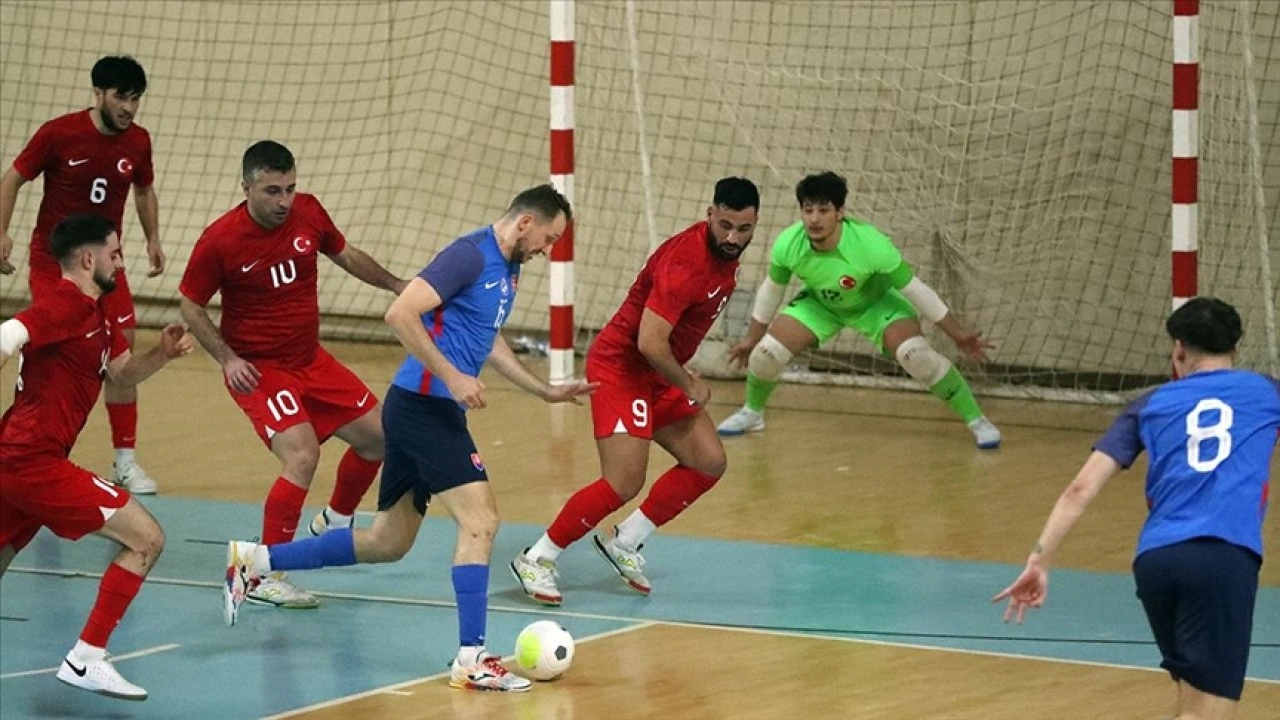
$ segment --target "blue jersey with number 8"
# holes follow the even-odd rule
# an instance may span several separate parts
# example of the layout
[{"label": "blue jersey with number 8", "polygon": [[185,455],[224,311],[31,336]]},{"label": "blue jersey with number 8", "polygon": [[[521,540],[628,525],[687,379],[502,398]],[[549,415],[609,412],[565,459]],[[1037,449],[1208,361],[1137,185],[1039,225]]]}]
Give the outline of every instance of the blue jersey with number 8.
[{"label": "blue jersey with number 8", "polygon": [[1199,537],[1217,537],[1262,555],[1262,526],[1267,506],[1270,462],[1280,428],[1280,382],[1252,372],[1240,370],[1215,370],[1195,373],[1151,390],[1129,404],[1094,447],[1126,467],[1130,466],[1144,448],[1150,455],[1145,491],[1150,513],[1139,537],[1137,553]]}]

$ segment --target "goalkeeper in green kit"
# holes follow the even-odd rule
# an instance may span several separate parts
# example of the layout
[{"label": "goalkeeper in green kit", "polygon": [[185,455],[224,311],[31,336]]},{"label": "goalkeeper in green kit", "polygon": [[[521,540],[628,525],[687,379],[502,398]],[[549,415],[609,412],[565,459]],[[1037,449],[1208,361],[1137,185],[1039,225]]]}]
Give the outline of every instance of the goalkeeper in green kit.
[{"label": "goalkeeper in green kit", "polygon": [[[881,352],[894,356],[905,371],[945,402],[968,426],[981,449],[997,448],[1002,440],[1000,430],[983,415],[966,380],[946,357],[934,350],[922,335],[919,316],[937,324],[968,357],[985,361],[989,345],[979,332],[967,331],[936,293],[918,278],[889,239],[875,227],[843,215],[848,189],[844,178],[832,172],[806,176],[795,188],[803,219],[782,231],[774,243],[768,274],[757,293],[746,336],[728,350],[729,362],[747,364],[746,405],[719,425],[720,435],[735,435],[764,430],[763,410],[785,367],[795,354],[828,343],[845,327],[853,328],[874,343]],[[775,319],[787,285],[794,274],[804,287]]]}]

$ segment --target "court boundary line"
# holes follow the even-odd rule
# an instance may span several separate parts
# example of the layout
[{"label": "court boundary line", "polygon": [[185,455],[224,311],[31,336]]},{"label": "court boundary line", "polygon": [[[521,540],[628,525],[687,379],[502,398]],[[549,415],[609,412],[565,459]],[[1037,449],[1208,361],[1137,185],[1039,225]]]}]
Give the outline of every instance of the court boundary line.
[{"label": "court boundary line", "polygon": [[[406,694],[398,692],[405,687],[433,682],[448,677],[451,671],[447,671],[427,676],[397,683],[330,700],[304,707],[286,711],[282,713],[263,717],[261,720],[282,720],[302,714],[350,703],[380,694]],[[575,640],[575,645],[615,636],[661,624],[653,621],[636,621],[633,625],[590,635]],[[514,658],[513,654],[502,657],[504,662],[509,662]]]},{"label": "court boundary line", "polygon": [[[488,612],[495,612],[595,620],[624,623],[639,623],[764,634],[786,637],[814,639],[956,653],[1089,666],[1104,668],[1153,672],[1165,672],[1162,668],[1055,657],[1047,657],[990,650],[979,650],[824,634],[819,630],[808,632],[657,619],[641,619],[594,613],[580,613],[547,606],[525,606],[489,605]],[[456,609],[456,603],[447,601],[322,591],[311,591],[316,597],[448,609]],[[65,577],[102,578],[102,573],[23,567],[11,567],[8,571],[38,575]],[[221,588],[222,582],[198,581],[148,576],[146,581],[158,584],[192,587]],[[1280,680],[1247,676],[1245,681],[1280,686]]]},{"label": "court boundary line", "polygon": [[[181,644],[170,643],[118,655],[109,655],[112,662],[133,659],[180,648]],[[47,674],[57,672],[61,665],[50,668],[0,674],[0,680],[19,678]]]}]

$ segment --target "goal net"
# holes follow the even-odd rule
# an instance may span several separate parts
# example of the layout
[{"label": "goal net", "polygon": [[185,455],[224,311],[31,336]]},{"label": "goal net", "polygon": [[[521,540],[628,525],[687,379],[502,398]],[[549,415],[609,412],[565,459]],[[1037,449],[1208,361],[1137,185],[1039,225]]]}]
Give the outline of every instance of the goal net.
[{"label": "goal net", "polygon": [[[698,360],[708,374],[728,373],[722,350],[741,334],[775,234],[798,217],[792,187],[806,173],[832,168],[850,180],[848,212],[883,229],[968,326],[982,330],[996,345],[991,365],[960,364],[981,392],[1010,392],[1078,399],[1108,399],[1168,375],[1162,320],[1169,310],[1171,0],[1124,2],[658,1],[576,2],[576,318],[580,348],[610,318],[653,245],[703,216],[715,178],[733,173],[752,177],[764,193],[760,228],[743,262],[739,290]],[[288,144],[298,158],[300,189],[318,195],[350,240],[402,276],[417,272],[450,238],[496,218],[513,194],[548,175],[547,2],[170,2],[163,0],[8,0],[0,5],[0,152],[13,158],[42,121],[90,103],[88,69],[104,53],[132,53],[151,78],[138,119],[154,135],[163,242],[171,265],[161,278],[146,280],[141,231],[131,207],[124,218],[127,262],[144,325],[173,320],[180,275],[202,228],[240,200],[238,157],[251,142],[268,137]],[[1280,83],[1280,10],[1276,3],[1202,1],[1200,23],[1200,291],[1233,301],[1246,318],[1243,365],[1276,372],[1274,318],[1280,193]],[[325,335],[365,340],[388,339],[381,317],[390,298],[332,267],[322,270],[320,291]],[[898,368],[848,331],[827,347],[796,359],[792,379],[837,383],[900,384]],[[8,315],[26,299],[26,248],[40,194],[40,181],[23,188],[11,227],[19,273],[0,278],[0,311]],[[548,327],[548,265],[527,264],[509,330],[538,340]],[[939,350],[956,356],[947,338],[928,329]]]}]

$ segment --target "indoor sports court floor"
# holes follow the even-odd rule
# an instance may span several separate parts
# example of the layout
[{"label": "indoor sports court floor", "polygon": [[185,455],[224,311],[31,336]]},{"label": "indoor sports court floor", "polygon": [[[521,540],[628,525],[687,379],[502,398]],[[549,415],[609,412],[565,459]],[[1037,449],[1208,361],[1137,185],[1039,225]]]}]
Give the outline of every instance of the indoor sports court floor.
[{"label": "indoor sports court floor", "polygon": [[[1005,448],[991,454],[974,450],[969,434],[926,394],[796,387],[780,390],[765,434],[727,440],[731,469],[719,487],[652,539],[644,551],[655,590],[648,599],[630,593],[585,542],[561,556],[563,608],[546,610],[526,602],[505,567],[512,555],[537,537],[567,496],[597,473],[586,408],[546,406],[490,376],[490,408],[471,415],[472,429],[490,472],[506,523],[497,539],[490,595],[489,646],[508,655],[517,631],[533,619],[555,618],[580,641],[574,666],[564,678],[519,696],[476,693],[448,689],[446,667],[456,648],[456,629],[448,571],[454,525],[433,509],[413,552],[398,564],[298,573],[293,579],[322,597],[319,611],[284,611],[246,605],[235,629],[222,626],[219,589],[226,539],[257,535],[262,495],[277,469],[223,390],[213,362],[199,353],[172,366],[142,388],[139,458],[161,484],[161,495],[145,501],[165,527],[169,542],[156,570],[111,641],[121,671],[152,693],[145,704],[110,700],[61,685],[52,675],[79,630],[113,549],[97,537],[72,544],[42,533],[0,582],[0,718],[515,718],[520,720],[782,718],[1168,718],[1172,696],[1127,572],[1143,513],[1142,465],[1112,481],[1065,545],[1047,606],[1021,627],[1004,625],[989,598],[1015,576],[1053,501],[1116,409],[1018,401],[987,401],[986,410],[1005,430]],[[1280,569],[1264,564],[1250,669],[1239,720],[1280,717]],[[374,388],[383,391],[400,356],[391,346],[329,346]],[[98,409],[73,458],[104,473],[110,465],[105,417]],[[310,498],[313,510],[327,499],[338,452],[328,447]],[[716,383],[713,418],[726,416],[742,397],[739,383]],[[1274,508],[1266,537],[1270,558],[1280,552]],[[2,373],[4,405],[12,401],[13,364]],[[655,451],[655,474],[669,464]]]}]

